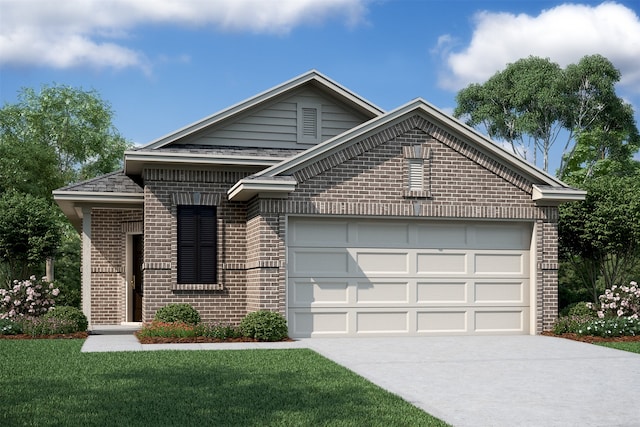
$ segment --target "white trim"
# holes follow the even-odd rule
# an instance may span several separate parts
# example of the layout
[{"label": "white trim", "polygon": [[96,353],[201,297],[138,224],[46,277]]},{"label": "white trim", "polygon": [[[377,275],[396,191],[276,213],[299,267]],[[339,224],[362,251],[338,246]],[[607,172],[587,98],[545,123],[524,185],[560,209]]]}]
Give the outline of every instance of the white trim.
[{"label": "white trim", "polygon": [[583,190],[576,189],[565,187],[541,187],[533,184],[532,199],[538,205],[547,206],[552,205],[556,205],[563,202],[577,201],[581,201],[585,199],[587,192]]},{"label": "white trim", "polygon": [[91,271],[92,267],[91,244],[91,235],[92,221],[91,208],[88,207],[83,208],[82,225],[82,295],[82,310],[89,322],[89,328],[91,328],[92,319],[91,318]]},{"label": "white trim", "polygon": [[134,151],[125,151],[125,164],[124,173],[128,175],[140,175],[145,165],[154,163],[188,165],[203,165],[212,166],[216,165],[249,166],[253,167],[257,166],[264,167],[270,166],[286,160],[287,157],[280,157],[227,155],[205,154],[162,152],[152,151],[148,152]]},{"label": "white trim", "polygon": [[237,182],[227,193],[229,201],[246,201],[259,194],[268,194],[272,196],[282,195],[283,197],[295,190],[297,182],[292,178],[287,180],[257,179],[243,179]]}]

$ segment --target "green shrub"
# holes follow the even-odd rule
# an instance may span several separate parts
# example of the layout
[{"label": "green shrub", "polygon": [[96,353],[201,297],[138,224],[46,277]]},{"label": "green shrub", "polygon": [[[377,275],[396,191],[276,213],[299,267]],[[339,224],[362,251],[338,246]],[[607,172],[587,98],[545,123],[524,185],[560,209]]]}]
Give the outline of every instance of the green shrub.
[{"label": "green shrub", "polygon": [[597,312],[593,307],[593,303],[583,302],[579,302],[569,305],[566,309],[566,316],[585,316],[595,318],[597,317]]},{"label": "green shrub", "polygon": [[553,327],[553,333],[557,334],[570,333],[575,333],[585,324],[594,319],[592,315],[584,316],[573,315],[569,316],[560,317],[555,323]]},{"label": "green shrub", "polygon": [[155,313],[154,321],[170,323],[173,322],[182,322],[187,324],[196,325],[201,321],[199,313],[190,305],[186,303],[172,303],[161,308]]},{"label": "green shrub", "polygon": [[16,335],[22,333],[22,327],[20,322],[14,321],[10,319],[0,319],[0,335]]},{"label": "green shrub", "polygon": [[155,337],[176,338],[190,338],[200,336],[203,334],[204,327],[201,325],[195,325],[180,321],[167,322],[157,321],[154,320],[151,324],[144,325],[142,329],[135,334],[139,338]]},{"label": "green shrub", "polygon": [[56,306],[48,312],[43,316],[46,319],[51,319],[68,320],[74,324],[74,330],[69,332],[83,332],[87,330],[88,326],[88,322],[87,318],[81,310],[75,307],[67,306]]},{"label": "green shrub", "polygon": [[32,336],[36,336],[60,334],[67,334],[79,332],[76,321],[66,318],[60,318],[41,316],[39,317],[25,318],[20,321],[23,333]]},{"label": "green shrub", "polygon": [[242,336],[242,334],[238,328],[231,325],[221,324],[215,324],[207,327],[204,333],[204,336],[212,338],[221,340],[225,340],[231,338],[238,338]]},{"label": "green shrub", "polygon": [[262,341],[279,341],[284,339],[288,336],[288,332],[286,320],[280,313],[262,310],[250,313],[240,322],[240,330],[244,336],[253,338]]}]

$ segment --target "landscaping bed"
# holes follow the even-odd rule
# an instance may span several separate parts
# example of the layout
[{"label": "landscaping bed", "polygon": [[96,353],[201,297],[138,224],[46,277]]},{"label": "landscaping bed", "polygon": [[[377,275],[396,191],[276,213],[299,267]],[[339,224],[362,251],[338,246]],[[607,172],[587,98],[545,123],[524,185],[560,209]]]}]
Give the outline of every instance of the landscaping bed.
[{"label": "landscaping bed", "polygon": [[26,334],[6,335],[0,335],[0,339],[14,340],[37,339],[83,339],[87,338],[89,334],[85,331],[86,332],[80,332],[61,334],[33,335]]},{"label": "landscaping bed", "polygon": [[614,342],[640,342],[640,336],[630,336],[608,337],[604,337],[588,335],[580,335],[576,333],[568,333],[556,334],[550,331],[544,331],[542,335],[555,337],[569,339],[589,343]]}]

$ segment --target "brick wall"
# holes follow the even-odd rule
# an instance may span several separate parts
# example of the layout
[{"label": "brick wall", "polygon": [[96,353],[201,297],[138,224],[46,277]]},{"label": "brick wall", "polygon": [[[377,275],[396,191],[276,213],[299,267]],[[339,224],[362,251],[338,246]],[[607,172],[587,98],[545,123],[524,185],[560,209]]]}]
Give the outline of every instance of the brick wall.
[{"label": "brick wall", "polygon": [[92,260],[91,275],[91,324],[118,324],[126,320],[126,297],[125,292],[127,288],[126,283],[126,233],[133,230],[136,223],[142,224],[142,210],[92,209],[92,239],[91,256]]},{"label": "brick wall", "polygon": [[[246,207],[244,203],[228,203],[226,194],[227,190],[247,173],[216,171],[169,169],[148,169],[144,171],[145,193],[145,213],[144,230],[145,240],[143,273],[145,288],[143,307],[143,321],[151,321],[157,310],[168,303],[188,303],[197,309],[205,322],[237,323],[246,313],[247,300],[246,247]],[[177,206],[180,204],[217,206],[218,236],[218,283],[210,285],[186,284],[177,284]]]},{"label": "brick wall", "polygon": [[[420,117],[412,117],[316,162],[294,172],[294,176],[299,183],[296,191],[285,200],[275,199],[255,199],[249,210],[254,213],[253,222],[258,222],[257,217],[269,218],[269,223],[275,223],[275,215],[280,219],[277,244],[271,244],[268,249],[271,258],[277,253],[280,259],[285,259],[286,215],[330,215],[437,219],[497,220],[517,220],[531,223],[535,239],[536,274],[532,274],[531,285],[536,287],[537,297],[535,333],[550,328],[557,315],[557,207],[537,207],[531,200],[532,183],[488,156]],[[407,197],[407,181],[403,171],[406,165],[402,149],[417,143],[430,151],[430,157],[425,162],[425,174],[429,175],[425,181],[430,187],[423,197]],[[284,295],[286,265],[279,267],[278,290]],[[276,285],[258,277],[260,290],[272,294]],[[279,301],[278,310],[285,311],[285,300],[283,296]]]}]

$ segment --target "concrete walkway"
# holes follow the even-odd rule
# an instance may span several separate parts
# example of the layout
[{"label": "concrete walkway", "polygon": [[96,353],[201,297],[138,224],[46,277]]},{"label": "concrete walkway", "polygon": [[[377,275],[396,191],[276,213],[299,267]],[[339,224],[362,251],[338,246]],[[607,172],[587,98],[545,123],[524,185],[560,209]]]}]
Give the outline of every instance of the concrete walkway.
[{"label": "concrete walkway", "polygon": [[640,355],[558,338],[539,336],[520,336],[324,339],[318,338],[278,343],[178,344],[157,344],[141,345],[133,335],[124,335],[91,335],[82,347],[83,352],[110,351],[259,349],[276,348],[310,348],[355,372],[437,417],[457,427],[578,426],[592,427],[609,426],[640,427]]}]

